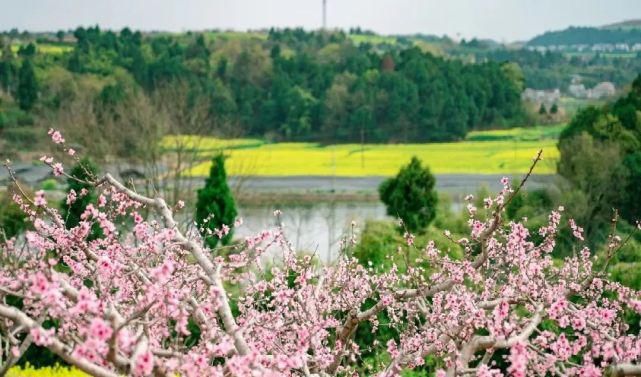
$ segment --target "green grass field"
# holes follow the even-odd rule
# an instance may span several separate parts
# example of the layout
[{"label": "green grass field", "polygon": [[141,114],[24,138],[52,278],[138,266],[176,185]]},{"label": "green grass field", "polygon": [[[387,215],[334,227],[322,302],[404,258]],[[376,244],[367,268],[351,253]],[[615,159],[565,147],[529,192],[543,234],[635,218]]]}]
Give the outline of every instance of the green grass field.
[{"label": "green grass field", "polygon": [[[164,141],[164,147],[170,149],[177,143],[197,149],[203,159],[207,159],[222,149],[228,156],[227,167],[229,175],[284,176],[308,175],[325,176],[391,176],[413,156],[417,156],[436,173],[467,173],[506,174],[523,173],[527,171],[538,149],[543,149],[544,159],[535,172],[539,174],[551,174],[555,172],[558,155],[556,140],[563,125],[504,130],[483,131],[470,133],[468,141],[446,143],[408,144],[352,144],[322,145],[314,143],[267,143],[254,139],[223,140],[214,138],[199,138],[191,136],[181,136],[169,138]],[[206,161],[191,169],[188,173],[193,176],[207,176],[211,164]]]},{"label": "green grass field", "polygon": [[369,43],[373,45],[376,45],[385,43],[390,44],[394,44],[397,42],[397,38],[393,36],[374,35],[356,34],[349,34],[348,37],[351,40],[356,44]]},{"label": "green grass field", "polygon": [[[59,55],[73,50],[73,46],[69,45],[49,44],[44,43],[40,43],[36,45],[38,53],[54,55]],[[17,53],[20,48],[20,44],[14,44],[10,47],[14,53]]]},{"label": "green grass field", "polygon": [[554,125],[540,125],[526,128],[520,127],[496,130],[476,131],[469,132],[466,138],[467,141],[518,141],[528,141],[557,140],[566,125],[564,124],[558,124]]}]

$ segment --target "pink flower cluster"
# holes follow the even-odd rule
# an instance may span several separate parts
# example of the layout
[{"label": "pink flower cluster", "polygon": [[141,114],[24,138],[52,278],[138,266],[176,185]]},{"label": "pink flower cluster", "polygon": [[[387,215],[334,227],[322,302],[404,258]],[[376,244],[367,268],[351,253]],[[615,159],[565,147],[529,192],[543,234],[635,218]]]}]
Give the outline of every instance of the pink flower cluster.
[{"label": "pink flower cluster", "polygon": [[[496,196],[485,199],[483,213],[470,204],[470,238],[455,240],[447,233],[448,244],[417,245],[413,235],[405,234],[405,243],[422,253],[415,264],[409,260],[402,270],[395,264],[385,271],[362,265],[346,251],[330,264],[322,264],[311,255],[296,252],[280,226],[249,237],[224,254],[207,248],[198,233],[185,229],[174,219],[172,209],[162,200],[135,193],[108,175],[95,181],[99,202],[87,206],[78,225],[68,230],[56,208],[49,207],[42,191],[31,200],[14,197],[34,226],[23,238],[0,244],[3,260],[0,270],[0,323],[12,332],[0,360],[19,357],[23,339],[51,349],[82,370],[101,376],[286,376],[371,375],[392,376],[424,364],[427,357],[435,358],[443,367],[436,376],[474,375],[483,377],[541,375],[599,376],[608,370],[640,372],[641,337],[629,329],[623,318],[628,308],[641,313],[641,294],[607,279],[593,267],[594,258],[586,247],[559,262],[551,258],[563,208],[551,213],[547,223],[538,230],[539,239],[536,243],[522,223],[503,223],[504,207],[515,192],[506,178],[501,181],[503,188]],[[353,336],[366,326],[375,334],[392,329],[397,337],[385,343],[376,341],[363,350]],[[358,361],[371,349],[387,355],[364,371]],[[49,132],[55,144],[65,143],[59,131]],[[86,193],[69,193],[66,200],[69,205]],[[570,221],[575,236],[581,240],[583,230]],[[20,297],[21,306],[9,305],[8,296]],[[495,360],[503,354],[506,367],[500,368]],[[220,238],[229,233],[224,226],[216,232]],[[266,264],[263,255],[279,256]],[[98,238],[90,231],[96,227],[102,229]],[[45,321],[57,326],[43,328]]]},{"label": "pink flower cluster", "polygon": [[65,140],[59,130],[49,129],[48,134],[51,138],[54,143],[57,144],[62,144],[66,141]]}]

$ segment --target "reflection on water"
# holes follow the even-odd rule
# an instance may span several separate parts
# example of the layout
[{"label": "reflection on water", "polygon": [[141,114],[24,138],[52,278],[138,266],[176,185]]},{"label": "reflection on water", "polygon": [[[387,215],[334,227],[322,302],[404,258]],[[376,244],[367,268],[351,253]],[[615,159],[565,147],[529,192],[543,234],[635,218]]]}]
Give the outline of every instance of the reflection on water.
[{"label": "reflection on water", "polygon": [[274,210],[278,209],[282,211],[281,220],[287,237],[297,251],[304,251],[316,253],[324,261],[331,261],[338,251],[338,243],[342,236],[350,232],[352,220],[356,222],[359,229],[363,228],[366,220],[387,218],[384,205],[379,202],[323,202],[319,203],[288,205],[265,204],[240,206],[239,215],[244,219],[244,224],[235,230],[235,237],[243,238],[268,228],[272,228],[276,225],[277,219],[274,215]]}]

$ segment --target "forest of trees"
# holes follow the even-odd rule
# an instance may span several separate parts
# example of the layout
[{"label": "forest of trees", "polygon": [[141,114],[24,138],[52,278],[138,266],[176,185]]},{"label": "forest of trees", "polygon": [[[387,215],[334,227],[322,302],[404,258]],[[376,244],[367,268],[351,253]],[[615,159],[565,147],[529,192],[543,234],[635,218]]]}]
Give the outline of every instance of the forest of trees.
[{"label": "forest of trees", "polygon": [[[567,215],[583,226],[586,243],[595,249],[603,248],[609,241],[608,237],[614,218],[617,223],[617,232],[624,238],[629,237],[634,240],[617,258],[621,261],[638,263],[641,259],[641,235],[637,227],[641,218],[641,206],[638,199],[641,194],[641,115],[641,74],[632,82],[630,91],[615,101],[599,107],[589,106],[580,110],[569,123],[560,136],[558,144],[560,155],[557,167],[559,176],[558,186],[528,191],[514,198],[507,209],[507,216],[514,220],[528,218],[528,228],[533,231],[547,220],[549,211],[565,203],[572,203],[567,209]],[[556,256],[572,255],[572,232],[565,228],[557,241]],[[629,266],[619,265],[615,270],[629,284],[641,287],[641,277],[626,271]]]},{"label": "forest of trees", "polygon": [[[0,84],[5,95],[9,93],[27,114],[56,114],[75,100],[93,98],[92,108],[101,110],[101,118],[114,116],[111,111],[140,93],[153,97],[159,90],[180,82],[189,89],[186,95],[189,106],[207,104],[203,122],[205,132],[222,136],[248,136],[279,140],[313,140],[323,142],[408,142],[461,139],[472,129],[503,126],[516,123],[523,117],[519,94],[522,89],[522,78],[514,75],[501,63],[467,64],[434,56],[415,47],[400,47],[386,52],[366,43],[356,44],[342,32],[307,32],[301,29],[270,30],[267,34],[228,35],[224,33],[144,34],[126,28],[117,33],[93,27],[75,29],[72,50],[56,55],[42,54],[34,44],[24,44],[16,56],[10,47],[11,39],[5,38],[0,67]],[[10,120],[4,120],[5,128],[12,125]]]},{"label": "forest of trees", "polygon": [[571,82],[573,75],[579,75],[582,79],[582,83],[591,88],[600,82],[607,81],[613,82],[618,88],[630,84],[641,70],[641,58],[626,58],[610,56],[603,54],[594,54],[582,57],[576,56],[567,56],[559,52],[548,51],[544,53],[522,49],[485,48],[475,52],[475,60],[480,61],[490,60],[498,63],[507,62],[517,63],[522,70],[526,88],[543,89],[559,88],[564,91]]},{"label": "forest of trees", "polygon": [[628,44],[641,43],[641,29],[625,29],[621,28],[617,29],[608,29],[592,27],[570,27],[560,31],[549,31],[530,40],[527,45],[534,46],[567,45],[591,44],[611,44],[624,43]]},{"label": "forest of trees", "polygon": [[[198,114],[198,133],[230,137],[248,136],[276,141],[363,142],[453,141],[464,138],[469,129],[498,128],[528,123],[518,96],[525,86],[537,89],[567,88],[573,75],[581,75],[584,85],[591,87],[602,81],[611,81],[618,87],[629,84],[641,69],[641,59],[612,57],[601,54],[578,57],[555,52],[541,53],[524,49],[505,48],[487,41],[472,40],[459,43],[425,36],[391,37],[380,43],[355,42],[352,33],[364,38],[377,36],[360,30],[321,32],[308,32],[301,29],[272,30],[264,32],[143,33],[126,28],[117,33],[90,27],[50,35],[32,35],[16,31],[3,33],[0,42],[0,129],[5,139],[30,146],[35,138],[28,126],[39,123],[69,127],[56,122],[79,123],[91,118],[96,127],[115,122],[121,131],[134,131],[137,125],[116,112],[145,102],[154,104],[161,97],[181,102],[185,113]],[[39,44],[64,47],[58,55],[40,51]],[[172,126],[172,133],[194,132],[194,127],[184,129]],[[425,51],[438,51],[438,45],[445,56],[437,56]]]},{"label": "forest of trees", "polygon": [[[57,161],[80,161],[69,169],[68,193],[61,201],[43,190],[18,196],[12,209],[0,196],[1,221],[22,219],[18,205],[27,211],[29,221],[7,221],[8,234],[18,234],[29,226],[34,232],[2,246],[7,268],[0,269],[0,319],[18,324],[11,329],[24,344],[0,343],[0,376],[15,362],[50,362],[42,351],[45,347],[78,368],[100,376],[139,375],[295,374],[324,375],[497,375],[560,374],[564,375],[641,374],[640,291],[641,236],[639,223],[641,187],[641,75],[631,84],[631,89],[609,105],[581,109],[560,137],[559,184],[532,191],[504,177],[500,193],[469,195],[462,214],[454,215],[434,191],[434,176],[415,159],[380,190],[389,214],[404,218],[402,229],[390,221],[375,230],[367,223],[358,240],[353,225],[336,262],[323,267],[313,255],[295,254],[281,225],[235,241],[226,227],[237,215],[223,165],[224,155],[216,155],[206,187],[198,192],[197,217],[204,239],[189,234],[190,224],[176,222],[184,205],[177,185],[174,196],[147,196],[78,157],[100,153],[99,144],[113,144],[113,154],[145,153],[151,165],[162,136],[171,133],[261,137],[276,140],[317,140],[321,142],[456,140],[472,129],[513,124],[524,116],[518,93],[539,74],[555,83],[573,62],[558,53],[487,51],[487,62],[470,64],[431,55],[416,47],[384,48],[352,42],[345,34],[274,29],[267,34],[144,34],[125,29],[119,33],[79,28],[74,33],[75,40],[60,54],[47,54],[28,43],[13,51],[11,42],[4,42],[0,66],[0,141],[29,143],[22,131],[40,126],[65,128],[68,144],[57,131],[50,131],[56,159],[45,163],[60,174]],[[177,184],[189,152],[175,148]],[[268,252],[284,262],[254,269]],[[76,143],[87,145],[94,143],[76,156]],[[472,40],[466,48],[479,49],[482,45]],[[536,174],[541,152],[531,166]],[[556,104],[540,111],[557,112]]]}]

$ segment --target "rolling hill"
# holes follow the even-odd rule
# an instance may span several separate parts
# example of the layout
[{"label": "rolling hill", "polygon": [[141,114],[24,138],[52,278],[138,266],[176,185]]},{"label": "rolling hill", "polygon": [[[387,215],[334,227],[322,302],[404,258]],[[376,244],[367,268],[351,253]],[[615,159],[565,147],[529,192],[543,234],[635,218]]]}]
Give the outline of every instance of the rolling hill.
[{"label": "rolling hill", "polygon": [[641,19],[633,19],[606,25],[602,26],[601,29],[616,30],[618,29],[629,30],[641,29]]},{"label": "rolling hill", "polygon": [[621,23],[609,25],[601,28],[595,27],[580,27],[572,26],[563,30],[557,31],[548,31],[534,38],[527,42],[527,46],[576,45],[615,44],[631,44],[641,43],[641,21],[627,21]]}]

